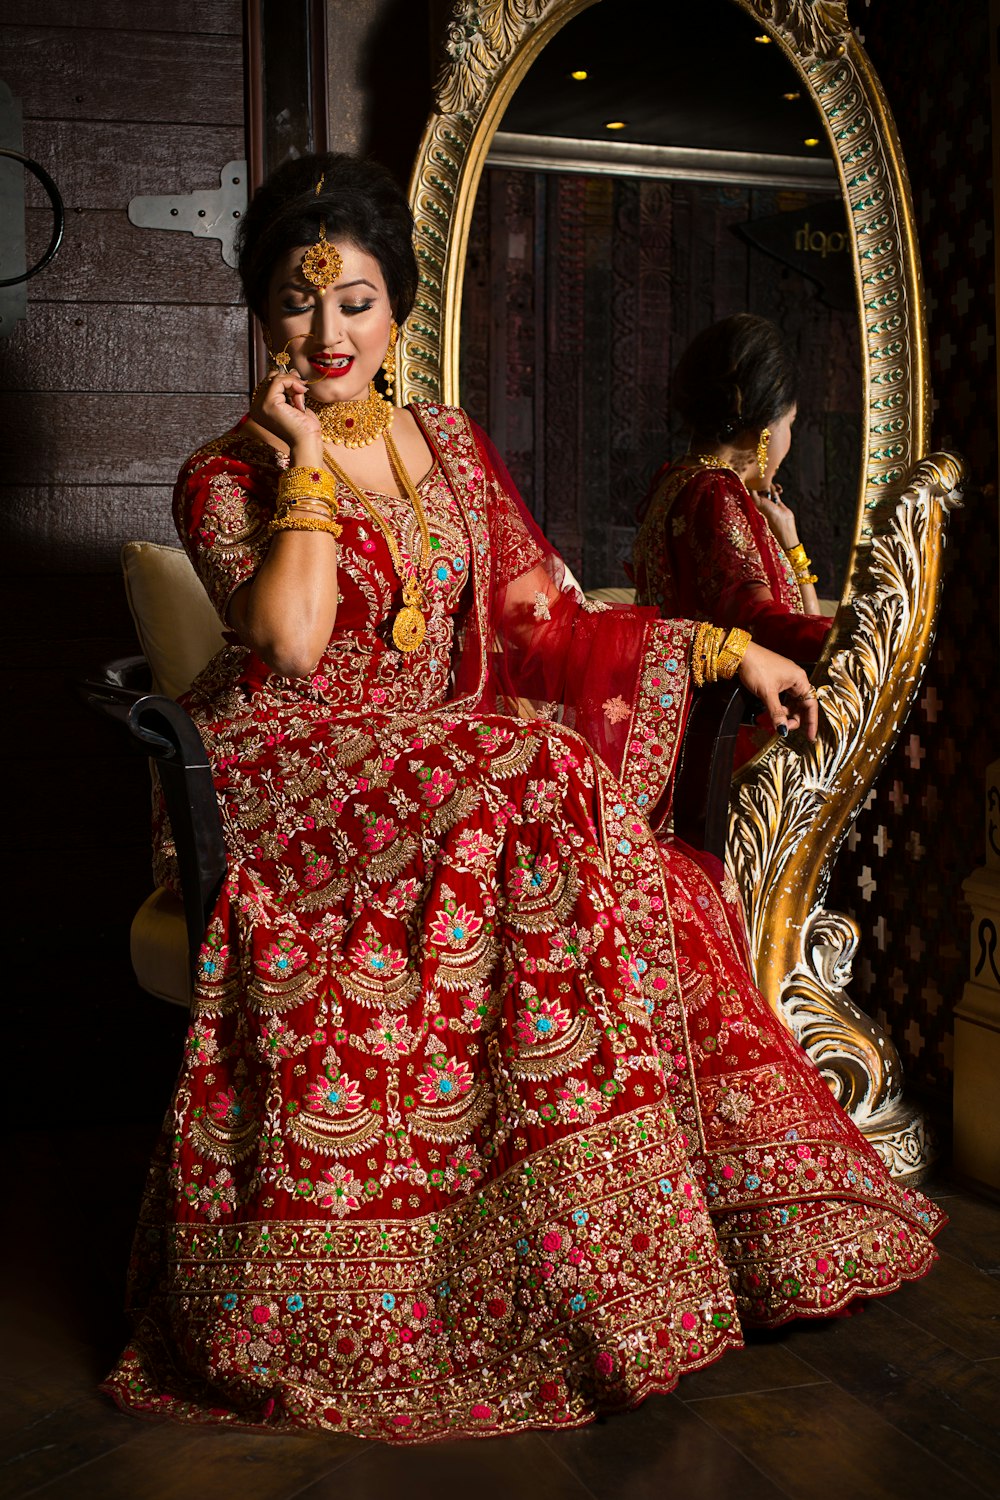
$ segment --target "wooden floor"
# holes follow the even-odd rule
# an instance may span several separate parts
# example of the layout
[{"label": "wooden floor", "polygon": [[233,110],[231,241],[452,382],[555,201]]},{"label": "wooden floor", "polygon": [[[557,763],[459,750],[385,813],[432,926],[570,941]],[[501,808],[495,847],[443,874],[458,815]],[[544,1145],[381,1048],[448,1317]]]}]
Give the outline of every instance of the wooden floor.
[{"label": "wooden floor", "polygon": [[939,1241],[943,1259],[925,1281],[865,1307],[859,1315],[752,1337],[748,1346],[682,1382],[677,1393],[579,1431],[400,1449],[335,1437],[262,1437],[142,1422],[118,1412],[94,1388],[122,1343],[121,1292],[132,1222],[150,1143],[148,1128],[7,1136],[3,1148],[8,1226],[0,1371],[4,1389],[0,1496],[77,1500],[388,1500],[457,1500],[605,1500],[747,1500],[783,1496],[798,1500],[944,1500],[1000,1494],[1000,1208],[944,1183],[931,1188],[953,1219]]}]

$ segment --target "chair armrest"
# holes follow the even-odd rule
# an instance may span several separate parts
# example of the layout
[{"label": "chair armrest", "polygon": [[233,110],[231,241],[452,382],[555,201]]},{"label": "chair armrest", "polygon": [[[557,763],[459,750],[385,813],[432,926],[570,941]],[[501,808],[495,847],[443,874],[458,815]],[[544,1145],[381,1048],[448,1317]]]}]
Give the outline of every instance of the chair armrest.
[{"label": "chair armrest", "polygon": [[675,772],[673,799],[675,835],[694,848],[703,849],[724,862],[729,812],[729,801],[737,734],[741,724],[751,719],[751,706],[756,700],[734,679],[706,685],[694,694]]},{"label": "chair armrest", "polygon": [[149,669],[144,657],[129,657],[107,663],[92,677],[78,680],[77,688],[90,706],[125,725],[133,740],[156,765],[177,853],[191,959],[194,963],[227,866],[220,812],[207,753],[197,727],[184,709],[173,699],[148,691]]}]

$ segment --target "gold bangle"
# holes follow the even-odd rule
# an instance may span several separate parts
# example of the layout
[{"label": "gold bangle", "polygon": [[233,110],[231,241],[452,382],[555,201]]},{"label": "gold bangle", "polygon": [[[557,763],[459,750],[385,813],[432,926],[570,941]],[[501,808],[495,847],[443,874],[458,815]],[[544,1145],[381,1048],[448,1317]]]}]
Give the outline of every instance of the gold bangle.
[{"label": "gold bangle", "polygon": [[278,505],[293,503],[298,500],[307,499],[319,500],[329,504],[335,511],[337,507],[335,479],[325,470],[297,466],[282,473],[278,486]]},{"label": "gold bangle", "polygon": [[296,465],[283,470],[279,479],[279,488],[300,483],[317,487],[334,496],[336,491],[336,483],[334,477],[327,469],[301,465]]},{"label": "gold bangle", "polygon": [[735,676],[738,671],[746,650],[752,638],[749,632],[737,627],[730,631],[719,654],[717,665],[717,677],[721,680],[728,680]]},{"label": "gold bangle", "polygon": [[810,560],[807,555],[803,544],[799,543],[787,550],[786,555],[794,570],[806,568],[810,565]]},{"label": "gold bangle", "polygon": [[706,672],[706,679],[712,682],[719,681],[719,661],[726,632],[722,627],[713,627],[710,637],[710,643],[709,659]]},{"label": "gold bangle", "polygon": [[807,573],[796,573],[796,581],[801,585],[815,585],[818,581],[818,575]]},{"label": "gold bangle", "polygon": [[707,632],[713,627],[707,622],[700,622],[696,627],[692,639],[690,661],[690,669],[695,686],[701,688],[705,683],[705,640]]},{"label": "gold bangle", "polygon": [[341,536],[342,526],[337,522],[313,517],[285,514],[274,519],[270,524],[268,534],[272,534],[282,531],[305,531],[326,532],[337,538]]},{"label": "gold bangle", "polygon": [[335,519],[337,512],[336,508],[328,501],[317,497],[312,498],[303,498],[286,503],[280,504],[276,513],[279,517],[294,513],[303,513],[320,515],[329,520]]}]

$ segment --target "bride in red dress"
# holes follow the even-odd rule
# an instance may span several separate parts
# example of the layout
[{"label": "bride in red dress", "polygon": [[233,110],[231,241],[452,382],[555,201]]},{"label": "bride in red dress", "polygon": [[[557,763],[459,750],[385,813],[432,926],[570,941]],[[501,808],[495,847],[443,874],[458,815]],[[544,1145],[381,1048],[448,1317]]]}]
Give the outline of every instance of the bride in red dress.
[{"label": "bride in red dress", "polygon": [[[630,1406],[741,1343],[741,1327],[828,1314],[925,1272],[941,1214],[895,1184],[748,978],[720,891],[685,853],[658,838],[694,678],[738,670],[780,724],[815,734],[816,706],[800,668],[724,630],[584,602],[528,516],[488,439],[461,410],[426,401],[394,410],[372,383],[381,366],[391,376],[396,328],[417,288],[408,209],[396,186],[371,164],[330,156],[287,162],[256,196],[244,221],[240,269],[248,301],[265,323],[277,367],[240,425],[195,453],[180,472],[174,509],[180,534],[232,636],[185,699],[211,754],[228,847],[229,869],[202,947],[187,1049],[144,1200],[129,1285],[134,1335],[104,1389],[133,1412],[271,1430],[322,1428],[403,1442],[581,1424],[600,1411]],[[170,831],[160,828],[158,857],[170,869]]]}]

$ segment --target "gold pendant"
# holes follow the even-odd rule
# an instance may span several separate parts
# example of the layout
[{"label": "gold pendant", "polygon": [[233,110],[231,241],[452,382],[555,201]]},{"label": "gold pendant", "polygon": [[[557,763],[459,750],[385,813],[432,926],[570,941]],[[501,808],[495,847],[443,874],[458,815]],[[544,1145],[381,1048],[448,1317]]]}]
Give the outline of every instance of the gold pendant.
[{"label": "gold pendant", "polygon": [[401,652],[411,652],[419,648],[423,641],[426,633],[426,619],[420,610],[410,605],[404,605],[398,613],[393,623],[392,638],[395,645]]}]

